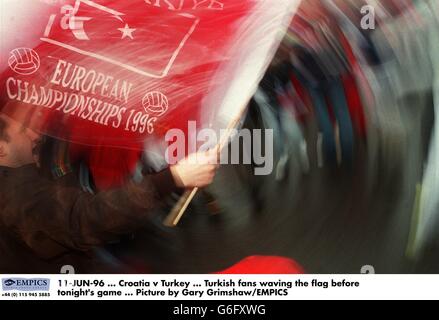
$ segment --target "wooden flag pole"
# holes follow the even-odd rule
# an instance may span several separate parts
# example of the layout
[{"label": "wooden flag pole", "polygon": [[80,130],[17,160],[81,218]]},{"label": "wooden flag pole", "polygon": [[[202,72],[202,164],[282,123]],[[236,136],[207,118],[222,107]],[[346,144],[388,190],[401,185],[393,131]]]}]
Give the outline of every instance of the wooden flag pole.
[{"label": "wooden flag pole", "polygon": [[[164,222],[165,226],[175,227],[182,217],[190,203],[198,191],[198,187],[193,189],[186,191],[174,207]],[[273,34],[274,30],[279,36],[285,32],[285,30],[289,24],[294,12],[293,8],[296,9],[299,3],[299,0],[288,0],[284,1],[279,1],[281,5],[275,7],[279,9],[273,19],[279,19],[283,20],[284,28],[280,27],[280,29],[268,29],[269,33]],[[222,139],[219,144],[218,153],[220,154],[224,146],[228,145],[228,142],[233,132],[246,111],[248,102],[242,106],[236,117],[232,119],[227,128],[227,133],[220,139]],[[268,67],[274,56],[276,48],[275,49],[276,43],[271,41],[270,47],[263,45],[261,50],[267,49],[268,50],[273,49],[272,56],[267,58],[265,69],[260,69],[261,74],[260,75],[261,80],[264,73]],[[273,9],[271,1],[260,1],[261,5],[260,10],[271,10]],[[260,24],[259,20],[253,23],[253,27],[267,30],[267,25],[268,24]],[[260,39],[253,36],[251,41],[258,42]],[[258,85],[255,83],[254,91],[256,92]],[[255,58],[251,54],[249,58]],[[256,69],[253,67],[252,72]],[[269,51],[266,53],[270,55]],[[249,74],[243,73],[247,76]],[[247,98],[250,100],[251,96]],[[260,56],[261,53],[258,51]]]},{"label": "wooden flag pole", "polygon": [[199,189],[197,187],[190,190],[185,191],[183,195],[180,198],[167,217],[164,222],[164,225],[168,227],[176,227],[185,212],[190,203],[195,196]]},{"label": "wooden flag pole", "polygon": [[[164,225],[168,227],[176,227],[186,210],[190,203],[198,192],[199,188],[193,188],[193,189],[185,191],[164,221]],[[220,154],[224,147],[228,145],[228,141],[233,133],[233,129],[235,129],[243,116],[247,108],[245,106],[237,117],[231,121],[227,128],[227,132],[221,139],[218,150],[218,159],[220,159]]]}]

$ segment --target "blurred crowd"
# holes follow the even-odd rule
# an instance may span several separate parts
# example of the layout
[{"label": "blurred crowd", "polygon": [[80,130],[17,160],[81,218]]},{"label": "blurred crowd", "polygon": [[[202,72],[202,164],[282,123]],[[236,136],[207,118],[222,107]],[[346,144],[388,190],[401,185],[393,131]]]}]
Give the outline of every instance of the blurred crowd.
[{"label": "blurred crowd", "polygon": [[[288,214],[306,217],[313,216],[312,221],[303,228],[309,231],[320,225],[315,241],[337,241],[333,249],[343,251],[343,260],[354,259],[360,252],[367,253],[358,258],[366,264],[374,264],[383,272],[412,272],[433,271],[437,265],[438,218],[439,210],[436,189],[438,181],[438,141],[435,117],[438,100],[438,76],[439,10],[437,1],[406,1],[324,0],[320,1],[302,1],[274,60],[250,106],[250,116],[262,127],[275,129],[275,149],[277,153],[277,168],[273,176],[280,184],[286,177],[294,181],[288,201],[302,202],[299,210]],[[256,184],[256,199],[269,192],[267,184]],[[319,214],[311,203],[306,201],[321,203]],[[308,195],[297,198],[292,195],[297,190]],[[309,251],[318,250],[310,242],[306,245]],[[332,226],[337,235],[330,236]],[[330,268],[322,268],[326,271],[335,271]],[[350,270],[341,266],[339,270]],[[353,246],[349,252],[346,246]]]}]

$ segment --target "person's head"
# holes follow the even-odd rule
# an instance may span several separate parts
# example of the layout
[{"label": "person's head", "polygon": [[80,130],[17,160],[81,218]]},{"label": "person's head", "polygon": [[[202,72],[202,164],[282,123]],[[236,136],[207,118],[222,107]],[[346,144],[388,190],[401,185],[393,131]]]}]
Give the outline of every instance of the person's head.
[{"label": "person's head", "polygon": [[4,114],[0,113],[0,165],[3,166],[15,168],[34,163],[37,161],[36,152],[37,147],[41,139],[41,135],[30,129],[25,127],[22,123],[15,120]]}]

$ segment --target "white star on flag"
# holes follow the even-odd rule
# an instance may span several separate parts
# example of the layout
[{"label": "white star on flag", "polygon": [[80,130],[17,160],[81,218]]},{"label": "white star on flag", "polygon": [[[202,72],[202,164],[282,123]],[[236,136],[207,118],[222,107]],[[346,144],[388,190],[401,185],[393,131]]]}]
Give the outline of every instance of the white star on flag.
[{"label": "white star on flag", "polygon": [[118,28],[118,30],[122,32],[122,38],[120,39],[123,39],[127,37],[133,39],[133,35],[131,34],[137,29],[129,28],[128,23],[127,25],[126,23],[124,28]]}]

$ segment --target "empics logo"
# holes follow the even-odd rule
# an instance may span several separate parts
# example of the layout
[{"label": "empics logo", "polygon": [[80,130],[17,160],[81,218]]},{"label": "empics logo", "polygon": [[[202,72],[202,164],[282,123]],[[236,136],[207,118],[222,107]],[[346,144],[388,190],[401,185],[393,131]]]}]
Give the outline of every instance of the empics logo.
[{"label": "empics logo", "polygon": [[4,280],[4,285],[8,287],[9,287],[15,284],[15,281],[11,279],[8,279]]},{"label": "empics logo", "polygon": [[2,290],[5,291],[17,290],[20,291],[49,291],[50,287],[50,279],[44,278],[33,278],[29,279],[21,278],[2,278]]}]

